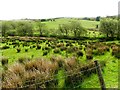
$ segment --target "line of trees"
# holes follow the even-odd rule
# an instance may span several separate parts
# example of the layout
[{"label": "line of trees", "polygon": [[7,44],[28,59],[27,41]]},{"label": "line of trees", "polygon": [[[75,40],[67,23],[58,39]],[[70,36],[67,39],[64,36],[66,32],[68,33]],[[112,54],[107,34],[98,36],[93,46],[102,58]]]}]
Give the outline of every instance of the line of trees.
[{"label": "line of trees", "polygon": [[71,21],[71,22],[64,24],[60,24],[58,29],[60,30],[63,35],[66,34],[64,35],[69,36],[69,34],[73,34],[75,38],[76,37],[79,37],[87,33],[88,32],[84,29],[86,28],[83,28],[81,24],[79,22],[75,21]]},{"label": "line of trees", "polygon": [[105,37],[111,37],[111,38],[115,37],[120,38],[120,27],[119,29],[120,25],[120,20],[112,19],[103,19],[102,21],[101,19],[100,25],[100,29],[99,27],[100,32],[101,32],[107,36]]},{"label": "line of trees", "polygon": [[[48,36],[50,31],[50,29],[49,31],[45,23],[41,23],[40,21],[32,22],[34,21],[30,22],[32,21],[3,21],[2,24],[2,35],[3,37],[10,36],[17,36],[15,35],[20,36],[33,36],[35,31],[39,32],[39,36],[45,36],[43,35],[47,33]],[[75,36],[73,37],[79,37],[87,32],[86,31],[83,27],[82,27],[80,23],[76,21],[71,21],[71,22],[63,24],[60,24],[56,30],[54,31],[56,32],[51,34],[60,35],[62,34],[64,36],[68,36],[66,37],[73,35]]]},{"label": "line of trees", "polygon": [[23,36],[32,36],[33,34],[33,24],[31,22],[25,21],[3,21],[2,24],[2,32],[1,30],[2,34],[3,37],[10,36],[16,36],[14,35]]},{"label": "line of trees", "polygon": [[[11,21],[2,21],[2,30],[1,32],[3,37],[10,36],[32,36],[36,35],[34,34],[37,30],[37,32],[39,35],[40,36],[44,36],[46,34],[48,36],[50,36],[51,33],[56,36],[56,35],[70,37],[68,36],[73,36],[79,38],[77,37],[85,36],[87,34],[87,30],[86,29],[82,27],[81,23],[77,21],[71,21],[67,23],[61,24],[59,24],[58,28],[54,30],[49,30],[46,25],[46,24],[39,21]],[[106,37],[110,37],[114,38],[115,37],[120,38],[120,20],[108,18],[104,18],[106,19],[101,19],[100,22],[99,31],[106,35]]]}]

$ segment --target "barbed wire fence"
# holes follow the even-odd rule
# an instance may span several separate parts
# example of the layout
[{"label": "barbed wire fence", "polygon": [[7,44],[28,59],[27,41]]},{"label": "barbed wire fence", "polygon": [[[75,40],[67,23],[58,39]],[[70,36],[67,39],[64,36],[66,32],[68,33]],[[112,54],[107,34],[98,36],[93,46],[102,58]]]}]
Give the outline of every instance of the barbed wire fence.
[{"label": "barbed wire fence", "polygon": [[[94,67],[90,68],[85,68],[81,69],[77,68],[73,70],[68,71],[64,71],[64,74],[60,76],[58,77],[60,78],[57,78],[58,74],[55,75],[42,78],[38,79],[40,78],[38,77],[32,80],[25,81],[23,86],[18,86],[18,90],[20,88],[35,88],[36,90],[44,88],[81,88],[82,82],[86,79],[84,78],[88,77],[93,73],[98,74],[98,82],[100,82],[100,87],[101,85],[102,90],[105,90],[105,85],[104,80],[101,73],[101,69],[99,64],[97,60],[95,62],[94,60],[94,65],[95,63]],[[63,85],[61,86],[63,87],[59,87],[59,84]]]}]

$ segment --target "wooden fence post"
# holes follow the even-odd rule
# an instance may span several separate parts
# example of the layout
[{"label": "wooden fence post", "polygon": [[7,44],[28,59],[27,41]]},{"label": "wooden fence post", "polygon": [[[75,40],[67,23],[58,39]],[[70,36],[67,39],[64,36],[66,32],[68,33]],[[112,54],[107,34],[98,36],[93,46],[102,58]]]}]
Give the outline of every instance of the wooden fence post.
[{"label": "wooden fence post", "polygon": [[102,90],[106,90],[106,89],[103,77],[101,71],[100,66],[97,60],[95,60],[94,63],[95,63],[97,72],[99,79],[101,87]]}]

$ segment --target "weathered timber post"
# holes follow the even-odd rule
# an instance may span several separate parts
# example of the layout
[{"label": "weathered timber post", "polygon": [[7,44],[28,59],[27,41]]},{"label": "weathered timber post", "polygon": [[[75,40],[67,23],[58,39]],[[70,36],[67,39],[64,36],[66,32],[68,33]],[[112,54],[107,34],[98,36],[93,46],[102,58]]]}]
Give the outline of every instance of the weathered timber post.
[{"label": "weathered timber post", "polygon": [[101,71],[100,66],[97,60],[95,60],[94,63],[95,63],[97,72],[99,79],[101,87],[102,90],[106,90],[105,84]]}]

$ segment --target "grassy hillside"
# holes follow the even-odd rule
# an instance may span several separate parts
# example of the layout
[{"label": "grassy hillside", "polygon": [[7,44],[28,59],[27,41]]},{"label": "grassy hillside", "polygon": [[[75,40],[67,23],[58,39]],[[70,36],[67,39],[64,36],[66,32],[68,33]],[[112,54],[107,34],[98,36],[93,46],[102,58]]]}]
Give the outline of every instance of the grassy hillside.
[{"label": "grassy hillside", "polygon": [[96,28],[96,24],[97,26],[100,22],[95,21],[83,20],[74,19],[66,18],[63,18],[59,19],[55,19],[57,20],[50,22],[52,21],[42,22],[44,23],[48,26],[47,27],[51,29],[58,28],[59,23],[60,24],[69,23],[71,21],[79,21],[82,25],[83,27],[88,29],[89,28]]}]

